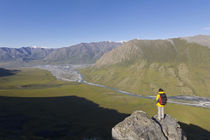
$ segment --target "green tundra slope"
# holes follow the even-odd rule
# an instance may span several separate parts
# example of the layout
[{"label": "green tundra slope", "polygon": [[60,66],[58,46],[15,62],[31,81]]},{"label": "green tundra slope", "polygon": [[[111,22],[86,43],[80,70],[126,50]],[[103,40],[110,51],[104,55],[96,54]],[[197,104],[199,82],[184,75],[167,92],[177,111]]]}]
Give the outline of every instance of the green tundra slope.
[{"label": "green tundra slope", "polygon": [[192,95],[210,97],[210,50],[208,47],[204,46],[194,43],[188,43],[186,40],[178,39],[162,40],[132,40],[126,43],[121,47],[113,50],[107,53],[98,60],[94,66],[88,68],[80,71],[84,74],[85,80],[95,83],[101,84],[112,87],[127,91],[132,92],[136,94],[149,95],[154,95],[158,88],[164,88],[170,96],[175,95]]}]

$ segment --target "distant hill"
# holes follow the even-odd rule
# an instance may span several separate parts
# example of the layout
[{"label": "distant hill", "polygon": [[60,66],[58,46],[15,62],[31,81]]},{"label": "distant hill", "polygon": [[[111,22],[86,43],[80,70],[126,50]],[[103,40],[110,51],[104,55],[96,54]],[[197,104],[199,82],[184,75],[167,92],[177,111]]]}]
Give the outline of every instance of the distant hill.
[{"label": "distant hill", "polygon": [[210,49],[210,36],[208,35],[195,35],[197,36],[187,37],[182,37],[182,39],[186,40],[191,43],[196,43],[201,45],[208,46]]},{"label": "distant hill", "polygon": [[118,47],[122,45],[122,43],[120,43],[104,41],[105,42],[84,43],[79,44],[68,47],[62,48],[53,49],[45,48],[23,47],[21,48],[8,48],[4,47],[0,48],[0,66],[18,67],[19,66],[30,66],[42,64],[90,64],[94,63],[105,53],[112,50],[114,48]]},{"label": "distant hill", "polygon": [[90,64],[94,63],[105,53],[110,51],[114,48],[118,47],[122,45],[122,43],[118,43],[114,42],[105,41],[103,42],[84,43],[83,43],[75,45],[68,47],[56,49],[44,59],[47,63],[53,63],[60,64],[58,63],[64,64],[62,63],[79,64]]},{"label": "distant hill", "polygon": [[166,90],[169,95],[192,95],[205,96],[210,97],[210,49],[206,46],[201,45],[196,43],[191,43],[181,38],[174,38],[176,39],[160,40],[132,40],[125,43],[122,47],[114,49],[104,55],[97,61],[95,65],[91,67],[81,71],[85,76],[86,80],[95,83],[97,83],[116,88],[127,91],[132,92],[136,94],[151,95],[155,95],[159,87]]}]

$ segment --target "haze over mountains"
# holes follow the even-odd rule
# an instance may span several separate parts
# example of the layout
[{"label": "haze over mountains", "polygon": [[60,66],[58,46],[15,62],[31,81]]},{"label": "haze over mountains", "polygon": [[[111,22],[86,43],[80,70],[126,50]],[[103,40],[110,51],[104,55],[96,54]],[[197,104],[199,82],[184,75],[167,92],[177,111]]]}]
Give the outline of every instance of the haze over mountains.
[{"label": "haze over mountains", "polygon": [[95,65],[88,69],[83,72],[87,81],[93,82],[123,90],[137,94],[150,95],[154,94],[158,88],[162,87],[168,91],[170,96],[173,95],[193,95],[210,97],[210,49],[206,46],[202,45],[201,40],[205,40],[205,44],[208,43],[210,36],[197,36],[193,37],[188,37],[189,41],[182,38],[177,38],[165,40],[132,40],[127,42],[123,44],[123,46],[112,50],[104,55],[97,61]]},{"label": "haze over mountains", "polygon": [[5,48],[7,47],[0,48],[0,66],[26,66],[42,64],[90,64],[95,63],[97,59],[98,59],[105,53],[113,49],[113,48],[118,47],[122,45],[122,43],[105,41],[104,42],[84,43],[79,44],[68,47],[62,48],[53,49],[45,48],[21,47],[23,48]]}]

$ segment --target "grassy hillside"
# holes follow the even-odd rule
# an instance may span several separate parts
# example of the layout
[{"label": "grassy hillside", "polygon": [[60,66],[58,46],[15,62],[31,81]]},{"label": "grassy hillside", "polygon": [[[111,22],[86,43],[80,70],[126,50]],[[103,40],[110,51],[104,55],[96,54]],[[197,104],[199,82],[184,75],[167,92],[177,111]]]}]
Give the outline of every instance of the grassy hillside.
[{"label": "grassy hillside", "polygon": [[[150,117],[156,114],[157,110],[154,101],[145,99],[141,99],[119,94],[107,89],[87,85],[68,82],[58,81],[47,71],[35,69],[21,69],[17,74],[0,77],[0,81],[1,85],[0,90],[0,110],[1,114],[0,119],[1,124],[0,129],[0,138],[7,138],[10,140],[19,138],[26,139],[32,138],[37,139],[80,139],[85,137],[89,138],[98,137],[102,137],[108,140],[111,136],[111,128],[117,123],[122,120],[133,111],[138,109],[147,112]],[[210,121],[209,117],[210,113],[209,109],[198,108],[171,104],[166,105],[166,112],[179,120],[190,138],[193,139],[205,138],[210,136],[210,124],[209,126]]]},{"label": "grassy hillside", "polygon": [[97,83],[116,88],[127,91],[132,92],[136,94],[149,95],[154,95],[157,90],[161,87],[167,91],[168,95],[192,95],[210,97],[210,48],[193,43],[188,43],[184,40],[178,39],[173,39],[171,40],[133,40],[128,42],[120,48],[117,48],[106,54],[100,59],[97,62],[94,66],[81,71],[84,75],[86,80],[95,83]]}]

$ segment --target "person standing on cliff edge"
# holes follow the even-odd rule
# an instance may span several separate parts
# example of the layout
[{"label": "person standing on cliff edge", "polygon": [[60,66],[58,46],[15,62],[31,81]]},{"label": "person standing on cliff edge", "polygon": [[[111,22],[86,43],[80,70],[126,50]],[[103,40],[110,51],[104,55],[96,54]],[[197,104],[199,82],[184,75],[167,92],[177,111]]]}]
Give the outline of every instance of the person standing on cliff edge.
[{"label": "person standing on cliff edge", "polygon": [[158,118],[159,120],[163,120],[164,118],[164,106],[165,106],[167,102],[167,98],[166,94],[163,89],[160,88],[156,97],[156,103],[157,101],[156,105],[158,106]]}]

